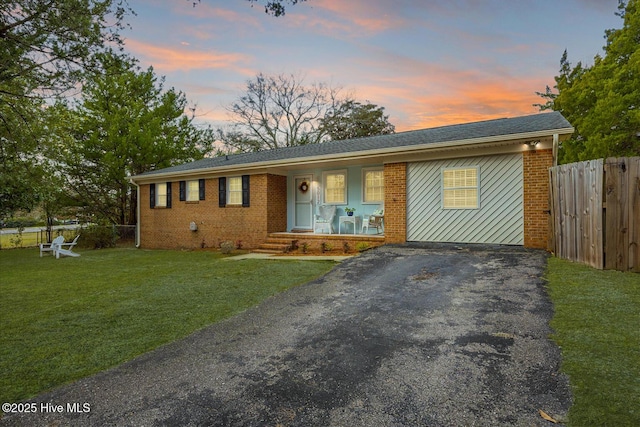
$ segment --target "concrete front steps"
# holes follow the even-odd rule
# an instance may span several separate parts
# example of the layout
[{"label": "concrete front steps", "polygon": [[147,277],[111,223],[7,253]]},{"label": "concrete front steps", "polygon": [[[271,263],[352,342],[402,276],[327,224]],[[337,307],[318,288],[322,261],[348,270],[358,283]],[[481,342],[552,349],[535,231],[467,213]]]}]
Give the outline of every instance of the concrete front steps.
[{"label": "concrete front steps", "polygon": [[306,244],[309,250],[318,250],[323,243],[330,246],[335,250],[342,251],[345,243],[352,249],[356,249],[356,245],[361,244],[365,244],[372,248],[384,244],[385,239],[384,235],[364,234],[317,234],[306,232],[278,232],[269,234],[265,242],[252,252],[256,253],[275,254],[286,252],[291,246],[293,241],[297,241],[299,247],[297,252],[301,252],[301,245]]}]

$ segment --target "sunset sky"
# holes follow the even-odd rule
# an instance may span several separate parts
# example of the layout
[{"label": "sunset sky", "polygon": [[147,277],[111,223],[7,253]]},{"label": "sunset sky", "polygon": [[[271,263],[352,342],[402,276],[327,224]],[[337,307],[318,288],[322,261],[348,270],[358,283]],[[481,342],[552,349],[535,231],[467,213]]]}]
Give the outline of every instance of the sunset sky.
[{"label": "sunset sky", "polygon": [[263,3],[253,5],[245,0],[203,0],[194,8],[192,0],[128,0],[137,15],[127,18],[132,29],[125,31],[126,50],[139,60],[143,67],[153,66],[157,75],[166,77],[165,86],[185,92],[189,101],[197,106],[198,121],[218,126],[229,118],[226,107],[245,91],[246,82],[260,72],[267,74],[291,73],[303,77],[306,83],[320,82],[342,87],[343,94],[384,107],[391,123],[400,131],[495,118],[532,114],[539,110],[531,104],[542,101],[535,93],[553,85],[563,51],[567,48],[570,63],[592,64],[594,55],[602,53],[605,29],[622,27],[622,20],[615,15],[618,0],[311,0],[295,6],[287,6],[286,16],[277,18],[264,14]]}]

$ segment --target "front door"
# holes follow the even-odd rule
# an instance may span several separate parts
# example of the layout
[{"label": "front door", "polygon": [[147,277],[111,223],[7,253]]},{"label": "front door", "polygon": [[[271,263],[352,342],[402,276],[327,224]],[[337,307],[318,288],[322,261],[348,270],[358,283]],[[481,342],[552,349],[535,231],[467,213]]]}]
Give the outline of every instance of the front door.
[{"label": "front door", "polygon": [[312,195],[313,193],[312,186],[313,178],[311,175],[295,177],[295,221],[294,228],[308,230],[312,229],[313,225],[312,219],[313,217],[313,199]]}]

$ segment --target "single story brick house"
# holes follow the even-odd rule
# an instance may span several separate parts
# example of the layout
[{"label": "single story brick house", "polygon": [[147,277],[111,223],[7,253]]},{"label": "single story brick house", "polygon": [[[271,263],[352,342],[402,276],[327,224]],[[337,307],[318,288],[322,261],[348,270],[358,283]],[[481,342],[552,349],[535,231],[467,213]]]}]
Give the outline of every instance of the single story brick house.
[{"label": "single story brick house", "polygon": [[570,136],[575,129],[558,111],[532,115],[447,126],[355,139],[210,158],[141,174],[130,178],[138,192],[138,220],[137,245],[144,248],[195,248],[216,246],[223,241],[241,241],[244,248],[257,248],[273,233],[310,232],[313,228],[314,217],[320,205],[333,205],[337,208],[332,227],[335,233],[376,233],[380,230],[362,230],[360,224],[342,223],[345,207],[355,208],[355,216],[360,218],[384,208],[384,229],[380,237],[386,244],[413,241],[504,244],[546,249],[549,234],[548,168],[554,165],[559,143]]}]

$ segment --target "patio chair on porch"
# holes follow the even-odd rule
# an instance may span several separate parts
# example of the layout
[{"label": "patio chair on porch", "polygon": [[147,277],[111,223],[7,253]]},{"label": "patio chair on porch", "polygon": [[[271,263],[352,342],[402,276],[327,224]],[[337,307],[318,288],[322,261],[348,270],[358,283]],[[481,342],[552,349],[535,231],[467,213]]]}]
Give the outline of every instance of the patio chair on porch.
[{"label": "patio chair on porch", "polygon": [[313,227],[314,233],[323,232],[326,230],[327,233],[331,234],[334,232],[333,227],[333,221],[335,216],[336,210],[336,205],[322,205],[318,207],[318,213],[314,217],[314,225]]},{"label": "patio chair on porch", "polygon": [[363,219],[361,232],[365,235],[365,227],[368,233],[369,228],[375,228],[377,233],[380,234],[380,230],[384,231],[384,211],[383,207],[380,207],[374,211],[371,215],[365,215]]}]

